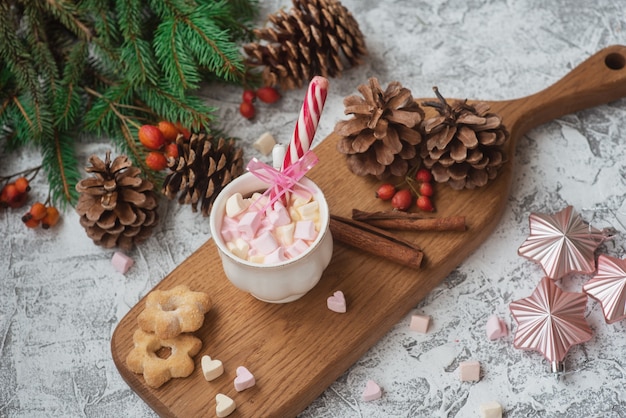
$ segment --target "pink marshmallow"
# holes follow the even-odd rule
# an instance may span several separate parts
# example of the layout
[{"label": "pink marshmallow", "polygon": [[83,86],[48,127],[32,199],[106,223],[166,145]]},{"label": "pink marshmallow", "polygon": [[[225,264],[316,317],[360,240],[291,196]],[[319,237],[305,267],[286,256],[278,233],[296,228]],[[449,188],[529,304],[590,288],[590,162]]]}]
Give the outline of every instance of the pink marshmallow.
[{"label": "pink marshmallow", "polygon": [[506,323],[502,319],[495,315],[491,315],[486,324],[486,332],[487,336],[490,340],[494,340],[508,335],[508,329]]},{"label": "pink marshmallow", "polygon": [[258,237],[251,240],[250,243],[253,248],[260,254],[267,255],[271,253],[276,250],[279,246],[272,234],[268,231],[263,231]]},{"label": "pink marshmallow", "polygon": [[300,221],[296,222],[294,234],[294,239],[301,239],[306,241],[310,241],[314,240],[317,235],[315,228],[314,222],[310,220]]},{"label": "pink marshmallow", "polygon": [[305,242],[300,239],[295,241],[292,245],[288,246],[285,250],[286,255],[290,258],[294,258],[296,257],[305,251],[309,248],[309,245]]},{"label": "pink marshmallow", "polygon": [[289,224],[291,222],[291,218],[286,208],[280,202],[276,202],[272,211],[268,211],[268,218],[271,223],[275,226],[280,226]]},{"label": "pink marshmallow", "polygon": [[430,322],[430,316],[414,314],[411,318],[410,326],[409,327],[412,331],[416,331],[422,333],[426,333],[428,329]]},{"label": "pink marshmallow", "polygon": [[480,381],[480,363],[477,361],[464,361],[459,363],[459,377],[461,381]]},{"label": "pink marshmallow", "polygon": [[120,252],[115,252],[113,256],[111,261],[113,266],[115,270],[124,274],[131,268],[134,263],[134,260],[124,254]]},{"label": "pink marshmallow", "polygon": [[257,231],[261,225],[261,219],[260,212],[256,211],[251,212],[247,212],[243,215],[239,221],[238,225],[238,229],[242,234],[251,239],[255,236]]},{"label": "pink marshmallow", "polygon": [[279,247],[274,250],[274,251],[270,253],[265,256],[264,261],[265,264],[269,264],[281,262],[287,260],[283,247]]}]

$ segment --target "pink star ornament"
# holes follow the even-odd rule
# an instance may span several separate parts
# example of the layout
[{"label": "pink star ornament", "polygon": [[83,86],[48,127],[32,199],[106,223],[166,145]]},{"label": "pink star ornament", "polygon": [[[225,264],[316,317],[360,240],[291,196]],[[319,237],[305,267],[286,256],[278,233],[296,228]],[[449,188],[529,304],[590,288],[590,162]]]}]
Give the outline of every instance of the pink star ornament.
[{"label": "pink star ornament", "polygon": [[626,259],[620,259],[604,255],[600,255],[598,259],[598,265],[596,274],[583,286],[583,291],[590,296],[598,301],[601,305],[606,322],[610,324],[626,318]]},{"label": "pink star ornament", "polygon": [[573,346],[590,340],[592,336],[592,331],[585,319],[584,315],[588,298],[585,293],[567,292],[561,289],[549,277],[544,277],[530,296],[510,303],[510,310],[517,324],[514,340],[514,346],[519,349],[540,351],[546,359],[553,364],[561,363],[569,350]]},{"label": "pink star ornament", "polygon": [[571,205],[561,211],[552,215],[546,214],[532,213],[529,218],[530,234],[518,250],[519,255],[541,264],[547,276],[556,281],[569,273],[576,272],[587,274],[592,274],[596,270],[594,253],[597,248],[606,238],[605,233],[587,224],[574,210]]}]

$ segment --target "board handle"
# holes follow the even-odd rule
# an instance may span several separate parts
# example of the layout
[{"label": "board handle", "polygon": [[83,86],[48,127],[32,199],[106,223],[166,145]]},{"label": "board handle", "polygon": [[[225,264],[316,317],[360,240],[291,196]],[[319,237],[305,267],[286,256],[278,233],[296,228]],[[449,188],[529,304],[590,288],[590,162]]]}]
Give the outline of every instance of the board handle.
[{"label": "board handle", "polygon": [[620,45],[614,45],[605,48],[596,53],[583,62],[554,84],[535,94],[511,101],[510,105],[517,107],[510,109],[514,126],[509,126],[510,131],[522,134],[533,128],[557,118],[582,110],[611,102],[626,97],[626,46]]}]

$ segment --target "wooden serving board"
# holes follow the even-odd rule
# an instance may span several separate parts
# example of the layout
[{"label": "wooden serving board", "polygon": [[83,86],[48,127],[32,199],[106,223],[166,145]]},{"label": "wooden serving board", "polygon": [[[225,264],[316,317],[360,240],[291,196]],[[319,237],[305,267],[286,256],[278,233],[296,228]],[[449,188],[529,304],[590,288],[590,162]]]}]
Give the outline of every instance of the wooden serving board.
[{"label": "wooden serving board", "polygon": [[[377,256],[368,255],[336,242],[332,260],[317,286],[298,301],[280,305],[264,303],[237,289],[225,278],[214,242],[209,240],[158,284],[155,289],[169,289],[179,284],[186,284],[194,290],[208,292],[214,303],[201,329],[194,333],[203,340],[203,347],[195,359],[196,369],[188,378],[174,379],[157,389],[146,386],[142,376],[127,370],[125,359],[133,346],[132,335],[137,327],[136,320],[144,305],[143,299],[127,313],[115,329],[111,343],[112,356],[120,373],[131,388],[161,416],[183,418],[215,415],[215,394],[222,393],[234,399],[238,407],[232,417],[293,417],[304,409],[401,319],[489,236],[497,225],[507,202],[514,166],[512,159],[516,141],[531,128],[565,114],[626,97],[626,46],[613,46],[598,52],[551,87],[528,97],[508,101],[490,102],[493,112],[499,114],[511,134],[507,152],[509,160],[495,180],[485,187],[475,190],[454,191],[443,184],[436,187],[436,216],[466,215],[468,230],[464,232],[403,232],[399,235],[418,244],[425,251],[421,270],[402,267]],[[332,214],[349,217],[353,208],[370,211],[390,209],[388,205],[373,197],[378,181],[353,175],[348,170],[343,156],[336,151],[337,136],[331,134],[315,150],[321,162],[308,174],[324,191]],[[205,353],[224,362],[225,374],[209,383],[202,376],[200,360]],[[256,376],[257,386],[237,393],[233,384],[236,367],[244,365]],[[337,314],[327,309],[325,300],[337,290],[344,291],[348,305],[347,313]]]}]

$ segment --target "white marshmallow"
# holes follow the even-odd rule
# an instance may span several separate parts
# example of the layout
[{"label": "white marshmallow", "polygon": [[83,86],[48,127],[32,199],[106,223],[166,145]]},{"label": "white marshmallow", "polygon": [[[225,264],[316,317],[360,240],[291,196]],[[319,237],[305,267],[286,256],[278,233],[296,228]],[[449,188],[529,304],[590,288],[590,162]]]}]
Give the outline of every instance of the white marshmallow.
[{"label": "white marshmallow", "polygon": [[276,144],[276,140],[274,138],[269,132],[265,132],[253,143],[253,147],[258,151],[264,155],[269,155],[273,149]]},{"label": "white marshmallow", "polygon": [[241,193],[235,193],[229,197],[226,202],[226,208],[225,208],[227,216],[232,218],[238,215],[243,212],[247,208],[249,203],[244,199]]},{"label": "white marshmallow", "polygon": [[319,217],[319,203],[316,201],[312,201],[296,208],[302,219],[316,221]]},{"label": "white marshmallow", "polygon": [[240,258],[244,259],[248,259],[248,252],[250,248],[249,244],[245,240],[241,238],[237,238],[234,242],[228,242],[227,247],[233,254]]},{"label": "white marshmallow", "polygon": [[276,227],[274,231],[277,239],[281,246],[286,246],[293,245],[294,239],[295,223],[292,222],[288,224]]}]

